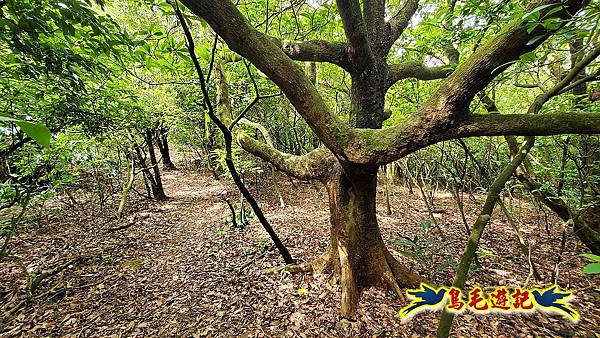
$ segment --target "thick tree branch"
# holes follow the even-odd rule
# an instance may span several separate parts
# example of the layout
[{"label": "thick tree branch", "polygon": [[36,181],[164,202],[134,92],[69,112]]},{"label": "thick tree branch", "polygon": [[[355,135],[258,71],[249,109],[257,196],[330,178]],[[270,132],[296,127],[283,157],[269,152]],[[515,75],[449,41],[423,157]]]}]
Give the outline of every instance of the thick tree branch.
[{"label": "thick tree branch", "polygon": [[428,67],[416,61],[408,61],[397,64],[393,64],[389,66],[388,76],[386,83],[386,88],[390,87],[398,81],[409,78],[415,78],[421,80],[431,80],[444,78],[450,75],[455,68],[455,65],[442,66],[436,67]]},{"label": "thick tree branch", "polygon": [[343,142],[350,139],[353,132],[351,128],[337,117],[333,115],[313,85],[304,73],[303,69],[299,66],[276,45],[271,38],[258,31],[251,26],[230,0],[182,0],[181,2],[195,14],[205,19],[212,28],[228,45],[232,50],[246,58],[251,62],[280,88],[296,109],[308,123],[326,147],[337,153],[341,153],[347,145]]},{"label": "thick tree branch", "polygon": [[[535,49],[562,26],[548,29],[537,23],[524,21],[520,16],[505,27],[493,38],[487,43],[478,48],[465,62],[458,67],[424,106],[420,111],[434,120],[443,116],[449,120],[454,120],[468,114],[468,107],[474,96],[485,87],[499,74],[507,68],[522,55]],[[528,11],[536,9],[543,5],[556,5],[543,8],[540,12],[540,17],[546,20],[550,18],[558,18],[563,25],[586,4],[585,0],[544,0],[535,1],[529,6]],[[528,31],[532,24],[537,24],[535,29]],[[548,16],[547,12],[558,10]]]},{"label": "thick tree branch", "polygon": [[[600,121],[600,114],[591,114],[577,115],[573,114],[533,116],[518,115],[495,117],[470,116],[469,105],[474,96],[521,55],[534,49],[557,29],[549,30],[539,26],[527,33],[528,24],[518,18],[504,28],[488,43],[482,46],[456,70],[444,82],[438,90],[423,106],[416,115],[393,127],[381,130],[361,130],[356,132],[356,137],[352,139],[354,151],[343,154],[348,161],[366,164],[385,164],[426,146],[441,141],[459,137],[514,134],[523,135],[548,135],[566,133],[599,133]],[[551,6],[540,9],[540,17],[545,18],[552,17],[559,18],[564,23],[585,5],[586,1],[567,0],[563,2],[556,0],[535,1],[529,8],[535,9],[544,4],[555,4],[561,7]],[[557,9],[557,11],[547,15],[548,11]]]},{"label": "thick tree branch", "polygon": [[561,113],[559,114],[540,114],[536,115],[520,114],[502,115],[498,114],[482,115],[473,115],[464,120],[456,129],[454,138],[458,137],[485,136],[500,136],[504,135],[527,136],[544,136],[562,134],[600,134],[600,113]]},{"label": "thick tree branch", "polygon": [[502,115],[498,114],[480,115],[469,115],[460,122],[449,127],[443,124],[423,127],[423,121],[416,117],[405,120],[400,127],[393,127],[379,130],[365,129],[359,130],[358,137],[354,139],[354,152],[345,152],[345,159],[351,162],[362,164],[384,165],[418,150],[438,142],[459,138],[482,136],[500,136],[505,135],[528,136],[544,136],[562,134],[600,134],[600,113],[578,113],[542,114],[535,115],[523,114]]},{"label": "thick tree branch", "polygon": [[345,34],[352,48],[351,59],[355,71],[361,71],[374,63],[374,58],[370,46],[366,27],[364,21],[359,2],[358,0],[336,0],[338,11],[341,17],[343,23]]},{"label": "thick tree branch", "polygon": [[291,59],[299,61],[326,62],[334,64],[348,71],[350,70],[350,66],[349,45],[346,43],[332,42],[324,40],[295,41],[289,40],[280,40],[272,37],[273,40]]},{"label": "thick tree branch", "polygon": [[388,51],[391,47],[400,36],[409,24],[410,20],[416,11],[417,10],[419,1],[417,0],[406,0],[403,6],[394,17],[391,18],[388,24],[390,33]]},{"label": "thick tree branch", "polygon": [[252,154],[272,164],[279,170],[290,176],[303,180],[324,179],[328,174],[335,160],[334,156],[328,149],[321,147],[314,150],[305,155],[299,156],[284,153],[279,151],[271,145],[256,140],[243,133],[238,133],[238,141],[242,148]]},{"label": "thick tree branch", "polygon": [[327,149],[322,147],[318,148],[303,156],[297,156],[278,151],[274,146],[271,138],[266,128],[259,123],[250,121],[244,118],[239,121],[241,123],[259,130],[265,140],[265,143],[255,140],[244,133],[240,131],[236,131],[238,142],[244,150],[272,164],[279,170],[290,176],[303,180],[323,180],[328,176],[335,160],[333,154]]}]

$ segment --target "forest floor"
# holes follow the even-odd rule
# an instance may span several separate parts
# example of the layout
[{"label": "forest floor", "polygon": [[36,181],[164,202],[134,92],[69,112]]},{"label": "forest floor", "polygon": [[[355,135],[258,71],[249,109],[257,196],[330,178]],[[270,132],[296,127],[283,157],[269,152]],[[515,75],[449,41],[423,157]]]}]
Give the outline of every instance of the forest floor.
[{"label": "forest floor", "polygon": [[[37,226],[23,227],[11,244],[15,259],[4,259],[0,264],[0,337],[34,336],[137,337],[145,336],[210,337],[418,337],[435,335],[439,312],[424,312],[405,322],[397,315],[404,303],[386,291],[375,288],[362,291],[357,321],[350,323],[339,320],[339,287],[326,275],[297,274],[265,275],[261,270],[282,264],[280,258],[255,218],[246,228],[231,228],[221,221],[231,213],[222,198],[226,195],[239,198],[237,190],[225,180],[215,180],[208,172],[170,171],[163,178],[169,200],[151,203],[134,197],[124,220],[111,217],[113,210],[99,210],[88,202],[74,205],[57,204],[58,211]],[[381,187],[378,197],[378,215],[384,239],[391,251],[405,263],[440,285],[450,285],[453,273],[452,261],[458,261],[466,239],[464,225],[449,193],[436,194],[435,205],[437,220],[448,238],[446,242],[440,241],[435,230],[423,231],[421,221],[428,218],[424,202],[401,186],[392,186],[392,215],[387,216]],[[539,283],[529,277],[528,261],[520,252],[512,229],[498,208],[483,237],[478,269],[469,278],[468,287],[505,285],[534,287],[550,284],[560,248],[563,229],[556,220],[538,213],[526,200],[512,205],[513,214],[521,224],[523,234],[531,244],[532,256],[544,279]],[[462,337],[594,336],[600,329],[600,278],[580,273],[586,261],[576,255],[586,251],[572,235],[568,234],[557,276],[557,282],[577,296],[572,306],[582,314],[579,322],[573,323],[560,316],[537,313],[525,315],[459,315],[455,321],[453,334]],[[319,185],[294,181],[277,176],[286,206],[281,207],[269,181],[251,185],[268,218],[295,258],[306,261],[325,249],[329,239],[327,195]],[[30,297],[26,297],[26,271],[30,273],[47,273]],[[478,195],[475,202],[465,196],[467,219],[472,225],[483,197]],[[416,245],[393,244],[391,240],[419,235]],[[106,229],[131,225],[115,232]]]}]

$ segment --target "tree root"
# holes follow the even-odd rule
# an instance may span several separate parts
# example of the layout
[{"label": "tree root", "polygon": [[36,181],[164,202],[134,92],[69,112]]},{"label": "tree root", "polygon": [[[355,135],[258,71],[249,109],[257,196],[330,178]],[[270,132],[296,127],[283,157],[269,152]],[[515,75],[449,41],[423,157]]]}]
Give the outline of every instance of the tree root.
[{"label": "tree root", "polygon": [[278,274],[284,271],[291,273],[300,273],[311,272],[319,274],[331,269],[332,265],[331,260],[331,250],[329,247],[325,252],[318,257],[310,261],[298,264],[288,265],[263,270],[263,274],[272,275]]},{"label": "tree root", "polygon": [[288,265],[264,270],[263,273],[270,275],[278,274],[284,271],[290,273],[301,273],[312,272],[316,274],[334,270],[333,278],[337,279],[341,288],[341,304],[340,308],[342,317],[350,321],[354,321],[361,287],[378,286],[386,288],[394,292],[402,302],[406,302],[402,289],[418,287],[420,282],[429,283],[426,279],[411,271],[403,265],[385,249],[382,261],[372,267],[373,276],[379,276],[372,278],[367,277],[367,280],[361,283],[356,279],[361,277],[355,275],[355,270],[347,254],[342,245],[338,244],[330,247],[323,253],[315,259],[300,264]]},{"label": "tree root", "polygon": [[395,258],[388,252],[386,255],[386,260],[399,286],[404,287],[417,287],[421,283],[430,283],[428,280],[415,273],[411,271],[405,267]]}]

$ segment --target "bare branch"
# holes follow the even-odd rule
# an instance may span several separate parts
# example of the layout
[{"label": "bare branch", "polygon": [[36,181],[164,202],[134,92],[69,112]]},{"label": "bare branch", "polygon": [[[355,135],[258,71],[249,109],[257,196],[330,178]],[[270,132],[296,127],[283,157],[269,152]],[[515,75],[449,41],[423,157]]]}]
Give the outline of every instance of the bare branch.
[{"label": "bare branch", "polygon": [[571,69],[557,84],[547,91],[537,96],[532,104],[529,109],[529,114],[535,114],[539,112],[543,104],[553,97],[560,94],[580,73],[583,69],[597,58],[600,53],[600,43],[590,51],[590,52],[571,68]]},{"label": "bare branch", "polygon": [[272,39],[251,26],[231,1],[227,0],[181,0],[193,13],[205,19],[212,28],[228,45],[230,49],[244,57],[252,63],[279,87],[297,110],[307,122],[326,147],[337,153],[342,153],[353,132],[351,128],[332,113],[314,86],[307,77],[302,68],[298,65],[275,44]]},{"label": "bare branch", "polygon": [[417,0],[406,0],[404,5],[398,12],[395,16],[391,18],[388,24],[389,28],[390,35],[389,44],[388,48],[392,48],[391,47],[404,31],[408,25],[412,17],[417,10],[419,1]]},{"label": "bare branch", "polygon": [[260,131],[264,139],[266,144],[271,147],[274,147],[272,139],[268,131],[264,126],[259,123],[253,122],[245,118],[241,118],[240,123],[241,123],[256,129]]},{"label": "bare branch", "polygon": [[595,71],[595,72],[576,81],[567,86],[561,90],[560,90],[559,94],[561,94],[569,91],[583,84],[588,82],[592,82],[600,80],[600,68]]},{"label": "bare branch", "polygon": [[279,170],[293,177],[303,180],[325,179],[333,165],[335,158],[331,152],[327,149],[322,147],[318,148],[303,156],[298,156],[280,152],[271,145],[256,140],[243,133],[238,133],[238,141],[242,148],[252,154],[272,164]]},{"label": "bare branch", "polygon": [[273,40],[291,59],[299,61],[328,62],[336,65],[348,71],[350,70],[350,61],[349,50],[350,46],[346,43],[332,42],[324,40],[295,41],[289,40],[280,40],[273,37]]},{"label": "bare branch", "polygon": [[389,66],[388,76],[386,83],[386,88],[390,87],[398,81],[409,78],[415,78],[421,80],[431,80],[444,78],[450,75],[455,68],[455,65],[432,67],[428,67],[416,61],[407,61],[397,64],[393,64]]}]

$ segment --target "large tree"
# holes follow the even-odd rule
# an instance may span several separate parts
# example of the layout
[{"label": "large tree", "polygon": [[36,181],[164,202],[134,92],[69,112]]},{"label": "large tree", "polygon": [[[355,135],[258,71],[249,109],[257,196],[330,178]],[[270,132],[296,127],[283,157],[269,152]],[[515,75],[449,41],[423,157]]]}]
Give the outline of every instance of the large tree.
[{"label": "large tree", "polygon": [[[342,43],[322,40],[298,41],[283,41],[257,30],[230,0],[182,0],[185,6],[204,19],[232,50],[247,59],[279,87],[325,146],[302,156],[285,154],[266,144],[242,135],[239,141],[246,150],[272,163],[282,171],[299,178],[321,180],[328,190],[331,221],[331,243],[326,252],[314,261],[290,269],[330,268],[341,282],[342,295],[341,314],[347,318],[354,318],[360,288],[377,285],[390,288],[400,294],[400,287],[415,285],[421,278],[401,265],[385,247],[377,222],[376,211],[377,168],[437,142],[464,137],[506,135],[528,136],[567,133],[600,134],[600,114],[586,113],[545,114],[477,115],[469,111],[470,103],[478,93],[522,55],[532,51],[563,26],[586,5],[586,1],[564,1],[548,0],[531,2],[527,10],[537,12],[536,18],[556,18],[553,25],[535,24],[528,17],[518,16],[458,65],[449,77],[448,67],[431,67],[413,62],[388,64],[388,54],[409,24],[419,5],[417,0],[406,0],[395,9],[384,0],[335,0],[346,38]],[[352,77],[350,123],[341,120],[327,104],[301,66],[296,61],[325,62],[339,66]],[[389,116],[384,106],[387,91],[394,83],[407,78],[428,79],[445,78],[433,95],[413,114],[391,127],[382,128],[383,123]],[[458,58],[448,53],[450,62],[458,62]]]}]

